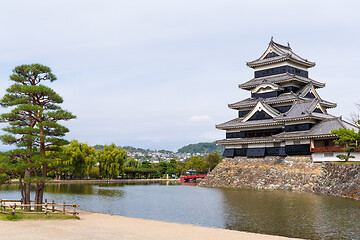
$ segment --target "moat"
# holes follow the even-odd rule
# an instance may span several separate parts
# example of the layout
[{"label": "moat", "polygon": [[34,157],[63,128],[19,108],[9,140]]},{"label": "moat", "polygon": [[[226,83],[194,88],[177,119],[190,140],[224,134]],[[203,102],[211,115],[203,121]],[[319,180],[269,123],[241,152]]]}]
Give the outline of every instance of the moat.
[{"label": "moat", "polygon": [[[164,221],[191,224],[210,227],[231,229],[235,230],[309,239],[360,239],[360,201],[307,193],[300,193],[281,191],[205,188],[188,185],[182,185],[177,183],[163,182],[165,183],[146,184],[47,184],[45,198],[59,202],[76,203],[80,204],[80,209],[90,211],[121,215],[131,217],[160,220]],[[7,199],[20,199],[18,185],[1,185],[0,198]]]}]

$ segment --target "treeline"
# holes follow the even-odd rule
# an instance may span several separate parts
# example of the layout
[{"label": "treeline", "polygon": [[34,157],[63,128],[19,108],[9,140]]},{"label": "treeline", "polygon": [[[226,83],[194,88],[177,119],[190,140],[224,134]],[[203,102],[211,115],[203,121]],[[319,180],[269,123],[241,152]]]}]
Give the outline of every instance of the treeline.
[{"label": "treeline", "polygon": [[55,169],[48,176],[57,179],[79,179],[90,178],[95,179],[108,178],[112,179],[117,178],[135,179],[136,178],[159,178],[167,176],[174,177],[185,175],[187,171],[191,170],[195,173],[206,173],[212,170],[222,159],[217,152],[211,153],[203,158],[199,156],[194,156],[190,158],[185,162],[176,161],[174,158],[167,162],[163,161],[159,163],[152,163],[148,161],[141,162],[127,156],[127,151],[113,144],[109,145],[105,145],[97,149],[84,143],[80,143],[76,140],[72,140],[69,145],[63,147],[63,158],[58,161],[49,167]]},{"label": "treeline", "polygon": [[221,155],[223,154],[225,147],[221,145],[216,145],[216,142],[202,142],[204,143],[190,144],[183,147],[178,150],[178,153],[208,153],[217,152]]},{"label": "treeline", "polygon": [[[120,147],[113,144],[109,145],[105,145],[97,149],[85,143],[81,143],[76,140],[72,140],[68,145],[62,147],[61,151],[57,156],[57,160],[52,162],[48,166],[48,177],[55,179],[108,179],[122,178],[127,179],[150,178],[179,177],[186,174],[189,170],[196,174],[206,173],[212,170],[222,160],[217,152],[211,153],[204,157],[194,156],[183,162],[172,159],[169,161],[162,161],[158,163],[152,163],[149,161],[138,161],[131,157],[127,157],[127,151]],[[0,183],[13,178],[13,172],[9,172],[3,171],[0,175]]]},{"label": "treeline", "polygon": [[[221,155],[223,154],[225,147],[221,145],[216,145],[216,142],[205,142],[201,143],[191,144],[184,146],[177,151],[179,153],[193,153],[191,154],[200,153],[207,153],[218,152],[220,156]],[[138,148],[130,146],[124,146],[121,148],[127,151],[134,151],[142,153],[146,153],[151,151],[150,149],[146,149]],[[174,152],[166,150],[157,150],[157,152],[168,154],[174,153]],[[103,149],[104,145],[96,145],[93,147],[97,150]]]}]

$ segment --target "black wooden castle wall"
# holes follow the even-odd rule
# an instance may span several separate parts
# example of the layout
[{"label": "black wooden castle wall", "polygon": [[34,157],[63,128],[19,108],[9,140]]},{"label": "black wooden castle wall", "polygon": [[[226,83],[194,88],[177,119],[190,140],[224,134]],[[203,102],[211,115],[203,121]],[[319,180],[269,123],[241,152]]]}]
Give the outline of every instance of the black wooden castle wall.
[{"label": "black wooden castle wall", "polygon": [[308,78],[308,71],[303,70],[290,66],[283,66],[279,67],[262,70],[256,71],[254,73],[255,78],[265,77],[268,76],[285,73],[287,72],[293,74],[304,77]]},{"label": "black wooden castle wall", "polygon": [[224,150],[223,156],[226,157],[231,158],[239,156],[254,157],[275,156],[297,155],[309,155],[311,154],[310,149],[310,144],[300,144],[296,145],[287,145],[284,147],[275,147],[253,148],[228,148]]}]

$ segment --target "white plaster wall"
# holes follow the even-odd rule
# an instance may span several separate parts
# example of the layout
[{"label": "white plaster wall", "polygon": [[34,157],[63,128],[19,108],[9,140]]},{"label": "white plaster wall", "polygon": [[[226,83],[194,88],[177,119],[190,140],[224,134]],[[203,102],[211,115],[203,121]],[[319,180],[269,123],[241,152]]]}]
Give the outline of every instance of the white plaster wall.
[{"label": "white plaster wall", "polygon": [[299,140],[292,140],[286,141],[286,145],[294,145],[294,141],[300,141],[300,144],[310,144],[310,139],[303,139]]},{"label": "white plaster wall", "polygon": [[264,148],[266,145],[266,143],[258,143],[256,144],[250,144],[249,143],[248,148]]},{"label": "white plaster wall", "polygon": [[[314,162],[319,162],[336,161],[343,161],[336,157],[339,154],[344,154],[344,152],[333,152],[332,151],[333,155],[332,157],[325,157],[324,154],[326,153],[322,152],[311,153],[313,161]],[[360,152],[355,152],[350,155],[352,155],[356,157],[351,159],[348,161],[360,161]],[[332,152],[327,152],[330,153]]]}]

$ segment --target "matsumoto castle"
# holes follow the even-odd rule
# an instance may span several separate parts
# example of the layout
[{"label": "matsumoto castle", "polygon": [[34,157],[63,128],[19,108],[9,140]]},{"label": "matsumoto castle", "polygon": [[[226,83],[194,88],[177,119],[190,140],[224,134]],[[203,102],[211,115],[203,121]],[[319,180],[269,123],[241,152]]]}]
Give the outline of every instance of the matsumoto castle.
[{"label": "matsumoto castle", "polygon": [[316,90],[325,87],[325,84],[309,78],[308,69],[314,67],[315,63],[301,57],[293,52],[289,44],[285,46],[271,40],[268,47],[261,57],[253,61],[247,63],[247,66],[254,69],[254,78],[238,86],[240,88],[251,92],[251,97],[235,103],[229,104],[229,108],[236,110],[239,114],[236,118],[216,126],[219,129],[226,130],[226,138],[216,142],[227,147],[224,152],[224,157],[235,157],[239,156],[254,157],[300,155],[312,155],[313,161],[339,160],[335,156],[340,153],[342,148],[334,143],[335,135],[331,134],[331,130],[341,128],[355,128],[352,125],[328,113],[328,109],[335,108],[337,104],[325,100],[320,97]]}]

